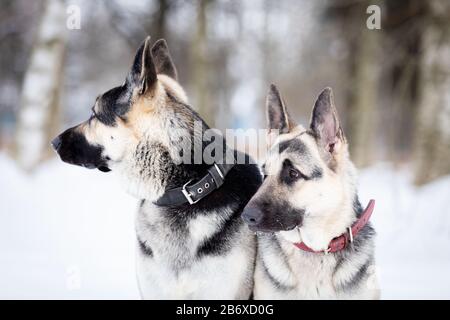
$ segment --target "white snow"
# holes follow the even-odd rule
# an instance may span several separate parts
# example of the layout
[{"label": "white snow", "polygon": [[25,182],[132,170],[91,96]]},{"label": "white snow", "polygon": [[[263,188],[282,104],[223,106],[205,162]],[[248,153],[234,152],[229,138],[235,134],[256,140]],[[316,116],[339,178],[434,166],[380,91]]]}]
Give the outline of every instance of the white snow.
[{"label": "white snow", "polygon": [[[11,159],[0,152],[0,298],[63,299],[126,299],[139,298],[134,269],[135,237],[133,224],[137,201],[123,191],[113,174],[106,174],[65,164],[55,159],[44,164],[31,176],[22,173]],[[360,173],[360,196],[365,205],[370,198],[376,199],[373,221],[377,230],[377,262],[381,280],[382,298],[388,299],[393,298],[450,298],[450,193],[450,175],[421,188],[413,187],[407,170],[394,170],[391,165],[379,164]]]},{"label": "white snow", "polygon": [[41,166],[33,176],[28,176],[21,172],[12,160],[0,153],[0,298],[58,298],[62,299],[91,298],[119,299],[139,298],[135,279],[134,262],[134,218],[137,202],[123,191],[112,175],[68,165],[55,159]]},{"label": "white snow", "polygon": [[381,280],[382,290],[382,299],[450,299],[450,223],[450,175],[440,179],[418,189],[411,184],[412,179],[407,170],[394,171],[392,167],[385,164],[381,164],[360,173],[360,192],[361,200],[364,204],[371,198],[376,199],[376,204],[373,219],[377,233],[377,262]]}]

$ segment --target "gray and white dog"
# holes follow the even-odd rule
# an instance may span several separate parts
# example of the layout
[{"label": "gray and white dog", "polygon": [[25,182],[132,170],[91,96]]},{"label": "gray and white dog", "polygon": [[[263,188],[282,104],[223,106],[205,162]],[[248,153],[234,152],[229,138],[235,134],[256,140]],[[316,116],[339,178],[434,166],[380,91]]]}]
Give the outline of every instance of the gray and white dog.
[{"label": "gray and white dog", "polygon": [[[285,105],[276,87],[272,85],[267,98],[267,114],[269,130],[278,130],[280,135],[272,139],[273,143],[263,166],[264,179],[263,184],[244,210],[243,217],[251,229],[258,232],[258,250],[254,294],[255,299],[375,299],[380,296],[374,269],[374,230],[369,223],[360,223],[362,216],[367,217],[358,200],[355,169],[349,158],[347,143],[335,108],[331,89],[327,88],[319,95],[313,109],[309,130],[295,124],[289,116]],[[338,239],[343,240],[352,239],[352,243],[348,245],[343,241],[343,247],[329,252],[332,240],[337,243]],[[362,227],[357,234],[343,237],[358,220]]]},{"label": "gray and white dog", "polygon": [[[136,224],[138,250],[137,255],[137,277],[142,297],[152,299],[248,299],[252,294],[256,240],[241,218],[242,210],[261,184],[260,170],[246,157],[246,163],[229,167],[199,161],[185,162],[181,159],[180,146],[196,148],[201,154],[206,145],[195,137],[195,123],[201,122],[203,131],[208,128],[197,113],[187,104],[187,97],[177,80],[177,73],[164,40],[159,40],[151,47],[148,37],[137,51],[132,67],[124,83],[100,95],[93,106],[91,117],[86,121],[65,131],[51,142],[63,161],[89,168],[96,168],[104,172],[115,171],[122,178],[124,186],[140,200]],[[206,192],[209,187],[214,192]]]}]

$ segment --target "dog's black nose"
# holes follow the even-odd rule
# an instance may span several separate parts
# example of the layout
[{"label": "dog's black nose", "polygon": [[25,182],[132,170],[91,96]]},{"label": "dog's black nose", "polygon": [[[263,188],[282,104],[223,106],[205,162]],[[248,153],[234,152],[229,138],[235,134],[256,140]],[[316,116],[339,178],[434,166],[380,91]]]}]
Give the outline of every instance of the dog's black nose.
[{"label": "dog's black nose", "polygon": [[250,226],[255,226],[259,225],[263,218],[263,214],[261,210],[258,207],[254,206],[247,206],[244,210],[242,216],[243,220]]},{"label": "dog's black nose", "polygon": [[58,151],[59,147],[60,148],[62,140],[60,136],[58,136],[52,140],[51,143],[52,146],[55,151]]}]

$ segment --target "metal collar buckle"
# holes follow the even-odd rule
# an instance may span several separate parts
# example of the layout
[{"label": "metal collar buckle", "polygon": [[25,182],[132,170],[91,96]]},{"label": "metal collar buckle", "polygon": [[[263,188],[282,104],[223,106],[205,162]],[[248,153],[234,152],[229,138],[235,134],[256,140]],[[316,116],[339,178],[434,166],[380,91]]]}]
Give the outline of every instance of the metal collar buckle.
[{"label": "metal collar buckle", "polygon": [[217,172],[222,179],[224,179],[224,177],[223,173],[220,169],[216,163],[214,163],[214,166]]},{"label": "metal collar buckle", "polygon": [[183,185],[182,190],[181,190],[183,194],[189,203],[191,205],[192,205],[198,202],[201,199],[195,200],[193,200],[192,197],[191,193],[189,193],[189,191],[185,188],[194,180],[192,179]]},{"label": "metal collar buckle", "polygon": [[350,227],[348,227],[349,238],[349,242],[352,243],[353,243],[354,240],[353,235],[352,228]]}]

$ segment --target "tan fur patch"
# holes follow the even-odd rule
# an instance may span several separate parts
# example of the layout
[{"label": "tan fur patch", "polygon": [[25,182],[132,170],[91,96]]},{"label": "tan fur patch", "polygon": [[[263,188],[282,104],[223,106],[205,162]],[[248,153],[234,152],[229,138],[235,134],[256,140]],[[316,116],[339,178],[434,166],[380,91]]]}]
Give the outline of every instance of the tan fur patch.
[{"label": "tan fur patch", "polygon": [[185,92],[178,82],[171,78],[165,75],[159,74],[158,79],[167,91],[169,92],[182,102],[187,104],[188,100],[187,96]]}]

